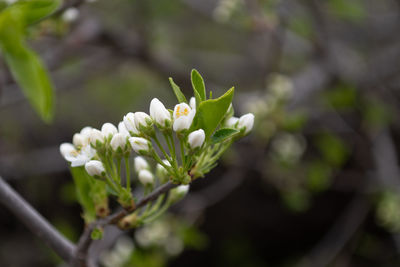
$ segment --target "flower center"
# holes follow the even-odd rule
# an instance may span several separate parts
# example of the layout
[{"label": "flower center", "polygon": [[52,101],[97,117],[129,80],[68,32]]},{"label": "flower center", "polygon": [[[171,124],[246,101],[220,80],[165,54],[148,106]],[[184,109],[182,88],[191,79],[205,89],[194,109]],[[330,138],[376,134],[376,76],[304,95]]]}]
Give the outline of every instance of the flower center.
[{"label": "flower center", "polygon": [[180,106],[178,106],[176,110],[176,118],[179,118],[181,116],[187,116],[189,112],[188,108],[186,108],[186,107],[182,110]]}]

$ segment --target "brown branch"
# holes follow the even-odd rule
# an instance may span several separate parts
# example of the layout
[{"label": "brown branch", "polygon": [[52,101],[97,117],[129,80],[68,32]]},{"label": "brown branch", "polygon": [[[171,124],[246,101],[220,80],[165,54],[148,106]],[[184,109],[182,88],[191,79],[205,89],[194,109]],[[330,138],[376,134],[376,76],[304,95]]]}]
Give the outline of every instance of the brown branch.
[{"label": "brown branch", "polygon": [[63,236],[43,217],[12,188],[0,177],[0,202],[12,212],[16,216],[34,233],[41,239],[63,259],[67,262],[74,257],[75,246]]}]

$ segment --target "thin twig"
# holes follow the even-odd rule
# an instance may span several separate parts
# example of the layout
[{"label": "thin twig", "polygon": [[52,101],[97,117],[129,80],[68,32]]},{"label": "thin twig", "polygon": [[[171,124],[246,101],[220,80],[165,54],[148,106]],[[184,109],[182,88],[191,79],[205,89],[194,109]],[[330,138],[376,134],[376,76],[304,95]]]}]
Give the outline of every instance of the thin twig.
[{"label": "thin twig", "polygon": [[63,259],[68,262],[74,255],[75,245],[73,244],[63,236],[43,217],[12,188],[5,182],[0,175],[0,202],[4,205],[16,216],[34,233],[41,239]]}]

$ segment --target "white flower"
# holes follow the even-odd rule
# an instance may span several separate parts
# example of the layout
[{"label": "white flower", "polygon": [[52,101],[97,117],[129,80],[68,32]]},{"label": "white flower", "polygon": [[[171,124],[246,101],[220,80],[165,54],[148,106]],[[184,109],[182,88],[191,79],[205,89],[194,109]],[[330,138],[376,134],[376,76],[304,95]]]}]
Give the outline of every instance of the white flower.
[{"label": "white flower", "polygon": [[75,133],[73,136],[73,142],[74,146],[79,148],[80,147],[86,146],[88,143],[88,138],[87,138],[83,135],[79,133]]},{"label": "white flower", "polygon": [[189,185],[181,185],[177,187],[176,188],[177,193],[178,193],[182,195],[186,195],[188,193],[189,189]]},{"label": "white flower", "polygon": [[123,151],[127,143],[126,136],[120,133],[116,133],[112,138],[110,144],[113,150],[116,151],[120,147]]},{"label": "white flower", "polygon": [[148,127],[152,125],[152,120],[150,116],[144,112],[135,112],[134,115],[134,119],[135,125],[137,129],[140,129],[141,125],[143,127]]},{"label": "white flower", "polygon": [[137,128],[136,127],[135,122],[134,113],[130,112],[128,114],[124,116],[123,121],[125,126],[127,130],[133,134],[139,134],[139,132]]},{"label": "white flower", "polygon": [[205,133],[203,129],[199,129],[199,130],[194,131],[189,134],[188,139],[189,146],[193,149],[198,147],[202,146],[205,140]]},{"label": "white flower", "polygon": [[146,170],[141,170],[138,175],[139,180],[143,185],[152,184],[153,184],[154,180],[154,178],[153,174],[149,171],[145,169]]},{"label": "white flower", "polygon": [[70,162],[71,162],[71,167],[83,166],[84,165],[93,158],[97,151],[90,146],[88,145],[84,147],[80,150],[81,151],[75,153],[71,153],[70,155],[65,156],[65,159]]},{"label": "white flower", "polygon": [[123,121],[121,121],[120,123],[119,121],[118,128],[118,132],[125,136],[125,137],[129,137],[130,136],[129,132],[126,127]]},{"label": "white flower", "polygon": [[78,18],[79,14],[79,10],[77,8],[71,7],[72,8],[68,8],[62,15],[62,19],[67,22],[71,22],[76,20]]},{"label": "white flower", "polygon": [[87,126],[81,129],[80,134],[88,138],[89,138],[90,135],[93,128],[89,126]]},{"label": "white flower", "polygon": [[105,169],[102,163],[103,162],[101,162],[97,160],[91,160],[85,164],[85,169],[90,176],[100,176],[100,177],[104,175],[105,173]]},{"label": "white flower", "polygon": [[130,136],[129,141],[132,147],[135,152],[140,153],[140,151],[145,151],[145,152],[149,151],[151,147],[151,143],[147,139],[140,137],[131,137]]},{"label": "white flower", "polygon": [[191,97],[189,103],[189,104],[192,109],[196,109],[196,101],[195,97]]},{"label": "white flower", "polygon": [[175,188],[174,188],[170,191],[172,202],[175,202],[181,199],[188,193],[189,189],[189,185],[181,185]]},{"label": "white flower", "polygon": [[249,114],[242,115],[239,119],[238,125],[238,129],[246,128],[245,129],[245,134],[246,134],[251,131],[252,127],[253,129],[254,119],[254,115],[251,113],[247,113]]},{"label": "white flower", "polygon": [[147,169],[149,168],[149,164],[147,162],[143,157],[139,156],[138,156],[134,158],[134,163],[135,169],[138,173],[139,172],[142,170]]},{"label": "white flower", "polygon": [[[161,183],[163,183],[167,182],[169,178],[168,176],[168,172],[161,164],[157,164],[156,167],[156,176],[160,179]],[[163,160],[162,160],[165,165],[170,166],[171,166],[169,161],[165,159]]]},{"label": "white flower", "polygon": [[240,119],[236,117],[233,117],[229,118],[226,122],[226,126],[229,127],[233,127],[231,128],[235,127],[235,126],[239,120]]},{"label": "white flower", "polygon": [[70,157],[74,155],[77,155],[78,153],[74,146],[70,143],[62,143],[59,148],[61,154],[66,160],[68,156],[69,157]]},{"label": "white flower", "polygon": [[89,140],[91,145],[96,146],[98,140],[101,143],[105,142],[104,141],[104,136],[102,132],[97,129],[92,129],[90,133]]},{"label": "white flower", "polygon": [[168,123],[168,121],[171,121],[171,116],[170,112],[166,109],[162,102],[157,99],[158,98],[153,98],[150,104],[150,115],[155,121],[155,122],[163,127],[166,127]]},{"label": "white flower", "polygon": [[118,132],[117,128],[111,123],[104,123],[101,129],[101,131],[105,138],[109,138],[111,137]]},{"label": "white flower", "polygon": [[179,131],[187,129],[191,126],[196,111],[195,109],[191,109],[186,103],[180,103],[175,106],[173,114],[174,123],[173,124],[173,130],[175,131]]}]

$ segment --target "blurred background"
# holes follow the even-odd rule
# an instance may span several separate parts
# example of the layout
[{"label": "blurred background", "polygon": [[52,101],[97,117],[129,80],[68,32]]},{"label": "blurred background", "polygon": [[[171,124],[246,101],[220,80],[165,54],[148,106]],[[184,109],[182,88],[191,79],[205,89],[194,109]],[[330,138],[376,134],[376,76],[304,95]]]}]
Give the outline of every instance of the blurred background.
[{"label": "blurred background", "polygon": [[[118,124],[124,114],[133,111],[148,111],[150,99],[157,96],[171,109],[176,101],[167,79],[172,76],[187,96],[191,96],[190,71],[194,67],[203,75],[207,87],[216,96],[235,86],[234,108],[236,117],[251,111],[257,116],[253,133],[234,145],[224,156],[217,167],[204,178],[193,183],[188,196],[172,208],[170,214],[153,224],[125,233],[110,227],[91,253],[100,259],[101,266],[293,266],[298,267],[341,266],[400,266],[400,175],[398,153],[400,149],[399,105],[400,101],[400,1],[396,0],[158,0],[112,0],[84,1],[66,0],[64,12],[45,20],[29,29],[29,43],[45,62],[56,88],[56,109],[54,122],[46,125],[32,109],[11,76],[4,62],[0,60],[0,175],[5,179],[67,237],[76,242],[84,227],[67,164],[58,152],[59,144],[70,141],[73,134],[88,125],[98,128],[106,121]],[[3,206],[0,210],[0,266],[62,266],[61,260],[7,210]]]}]

